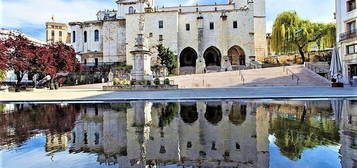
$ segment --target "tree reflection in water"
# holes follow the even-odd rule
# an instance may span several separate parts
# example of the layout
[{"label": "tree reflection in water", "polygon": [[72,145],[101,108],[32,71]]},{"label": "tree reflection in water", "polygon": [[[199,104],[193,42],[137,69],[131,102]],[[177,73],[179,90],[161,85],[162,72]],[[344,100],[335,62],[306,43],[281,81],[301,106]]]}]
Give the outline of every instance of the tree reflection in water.
[{"label": "tree reflection in water", "polygon": [[29,138],[35,134],[39,132],[44,131],[51,134],[63,134],[69,132],[73,129],[76,118],[80,112],[82,105],[76,104],[70,105],[48,104],[41,105],[37,104],[33,105],[15,104],[13,111],[5,114],[1,114],[0,131],[0,145],[12,145],[10,144],[20,145]]},{"label": "tree reflection in water", "polygon": [[281,153],[287,157],[292,160],[296,160],[300,159],[302,154],[305,149],[311,149],[317,146],[322,145],[339,145],[339,137],[338,128],[335,121],[330,118],[333,117],[332,111],[330,107],[314,105],[268,105],[266,104],[264,109],[277,115],[271,119],[270,124],[270,128],[269,132],[275,136],[276,138],[275,144],[280,148]]},{"label": "tree reflection in water", "polygon": [[174,103],[171,102],[163,104],[158,104],[161,108],[161,114],[159,118],[159,127],[163,128],[164,127],[170,124],[171,121],[175,118],[178,113],[179,109],[179,103]]}]

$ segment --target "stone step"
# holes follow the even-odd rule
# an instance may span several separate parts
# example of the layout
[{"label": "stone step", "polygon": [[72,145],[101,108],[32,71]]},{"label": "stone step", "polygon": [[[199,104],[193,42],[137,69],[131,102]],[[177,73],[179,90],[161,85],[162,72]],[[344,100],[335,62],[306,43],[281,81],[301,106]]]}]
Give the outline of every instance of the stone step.
[{"label": "stone step", "polygon": [[228,87],[251,86],[294,86],[298,85],[307,86],[326,86],[330,85],[329,81],[325,80],[317,74],[300,65],[295,66],[291,66],[285,67],[297,75],[300,79],[298,84],[296,78],[292,79],[292,76],[283,71],[283,67],[277,67],[260,69],[256,69],[242,70],[240,71],[244,78],[244,86],[238,71],[218,72],[202,74],[195,74],[172,77],[170,79],[174,81],[174,83],[179,85],[180,88],[193,88],[216,87]]}]

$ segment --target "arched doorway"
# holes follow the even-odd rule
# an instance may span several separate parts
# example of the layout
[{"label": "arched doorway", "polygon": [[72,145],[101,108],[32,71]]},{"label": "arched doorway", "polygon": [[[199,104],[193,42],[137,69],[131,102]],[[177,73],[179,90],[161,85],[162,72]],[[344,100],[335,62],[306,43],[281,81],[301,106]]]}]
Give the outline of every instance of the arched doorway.
[{"label": "arched doorway", "polygon": [[221,54],[218,48],[212,46],[208,48],[207,48],[204,53],[204,57],[206,65],[206,67],[213,66],[221,66]]},{"label": "arched doorway", "polygon": [[185,49],[181,51],[179,59],[180,65],[180,74],[188,74],[195,73],[196,62],[197,58],[197,53],[194,49],[190,47],[186,47]]},{"label": "arched doorway", "polygon": [[247,112],[247,106],[243,104],[233,104],[232,109],[232,110],[229,115],[229,120],[235,125],[240,125],[246,120]]},{"label": "arched doorway", "polygon": [[222,108],[220,104],[214,103],[208,103],[207,106],[205,115],[204,115],[207,121],[212,124],[215,125],[216,125],[222,120],[223,116]]},{"label": "arched doorway", "polygon": [[195,122],[197,119],[198,121],[198,115],[196,103],[181,103],[180,106],[180,111],[181,109],[180,113],[181,119],[185,122],[183,123],[191,124]]},{"label": "arched doorway", "polygon": [[235,46],[231,47],[228,51],[228,54],[229,60],[232,66],[239,65],[245,65],[245,53],[243,49],[239,46]]},{"label": "arched doorway", "polygon": [[185,49],[181,51],[180,58],[180,67],[192,66],[195,67],[196,65],[197,53],[194,49],[190,47],[186,47]]}]

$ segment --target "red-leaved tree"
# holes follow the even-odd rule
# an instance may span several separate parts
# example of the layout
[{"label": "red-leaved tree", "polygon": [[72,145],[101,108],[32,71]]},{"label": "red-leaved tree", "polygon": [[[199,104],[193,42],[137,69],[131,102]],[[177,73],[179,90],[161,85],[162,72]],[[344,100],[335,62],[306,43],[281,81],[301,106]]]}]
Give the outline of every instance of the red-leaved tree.
[{"label": "red-leaved tree", "polygon": [[31,41],[30,42],[27,38],[20,34],[10,34],[4,41],[3,43],[7,50],[4,54],[7,59],[8,57],[7,67],[9,70],[13,70],[17,78],[17,87],[19,87],[22,80],[25,74],[26,74],[31,70],[32,64],[31,66],[31,61],[35,56],[35,55],[33,51],[34,47]]},{"label": "red-leaved tree", "polygon": [[81,66],[79,62],[76,57],[76,54],[74,50],[71,46],[66,45],[62,43],[54,43],[49,46],[49,51],[50,49],[53,58],[53,62],[52,66],[48,69],[46,70],[46,74],[51,76],[51,81],[50,88],[53,89],[54,87],[54,83],[57,77],[63,76],[67,73],[77,71],[77,72],[82,70]]},{"label": "red-leaved tree", "polygon": [[56,73],[54,65],[54,59],[52,51],[49,48],[49,46],[35,46],[33,51],[35,55],[35,56],[31,61],[32,68],[30,73],[33,74],[40,74],[43,76],[50,74],[54,74]]},{"label": "red-leaved tree", "polygon": [[0,70],[6,70],[7,68],[8,61],[9,61],[5,54],[7,51],[7,49],[4,44],[4,40],[0,39]]}]

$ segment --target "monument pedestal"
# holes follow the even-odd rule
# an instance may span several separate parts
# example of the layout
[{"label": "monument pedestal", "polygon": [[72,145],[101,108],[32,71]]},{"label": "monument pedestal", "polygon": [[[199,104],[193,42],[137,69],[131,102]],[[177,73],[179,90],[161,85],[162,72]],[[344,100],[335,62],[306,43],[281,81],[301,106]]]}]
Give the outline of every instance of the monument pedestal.
[{"label": "monument pedestal", "polygon": [[133,69],[131,75],[131,79],[134,80],[138,81],[149,80],[153,80],[153,77],[150,64],[151,60],[151,57],[148,55],[151,54],[150,51],[146,50],[136,50],[131,52],[134,56],[134,64]]},{"label": "monument pedestal", "polygon": [[136,41],[135,50],[134,50],[129,53],[133,54],[134,60],[133,68],[131,74],[131,80],[141,81],[148,80],[153,80],[153,77],[151,69],[151,53],[145,46],[145,40],[143,36],[143,34],[138,34],[138,36],[136,39]]},{"label": "monument pedestal", "polygon": [[232,71],[232,66],[230,62],[229,63],[229,59],[228,56],[223,56],[223,59],[221,69],[222,72],[227,71]]},{"label": "monument pedestal", "polygon": [[206,73],[206,67],[205,63],[204,58],[198,58],[196,61],[196,74],[199,74]]}]

